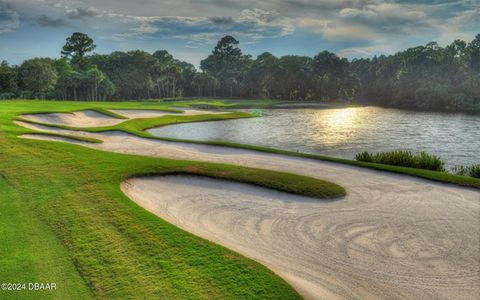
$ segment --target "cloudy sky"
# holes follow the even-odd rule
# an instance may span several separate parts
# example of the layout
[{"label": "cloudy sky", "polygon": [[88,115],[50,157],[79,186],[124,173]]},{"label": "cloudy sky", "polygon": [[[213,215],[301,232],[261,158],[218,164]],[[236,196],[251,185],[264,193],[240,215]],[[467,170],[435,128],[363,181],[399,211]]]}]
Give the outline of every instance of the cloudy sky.
[{"label": "cloudy sky", "polygon": [[211,51],[218,39],[227,34],[237,38],[243,51],[254,56],[267,51],[279,56],[287,54],[313,55],[323,50],[329,50],[345,57],[368,57],[382,53],[386,54],[432,41],[437,41],[443,45],[457,39],[472,40],[480,31],[480,0],[393,0],[389,1],[375,0],[169,0],[0,0],[0,60],[5,59],[14,64],[35,56],[58,57],[67,36],[76,31],[87,33],[95,40],[97,53],[108,53],[112,51],[140,49],[151,52],[160,49],[166,49],[180,59],[196,64]]}]

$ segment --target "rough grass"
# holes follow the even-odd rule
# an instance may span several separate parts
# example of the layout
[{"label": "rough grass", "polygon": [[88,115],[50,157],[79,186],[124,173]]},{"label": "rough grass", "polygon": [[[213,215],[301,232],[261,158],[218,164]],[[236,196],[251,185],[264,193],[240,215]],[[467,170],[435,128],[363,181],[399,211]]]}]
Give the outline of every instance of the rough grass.
[{"label": "rough grass", "polygon": [[[346,192],[341,187],[319,180],[297,175],[224,165],[162,159],[104,152],[64,143],[21,139],[16,136],[33,132],[12,123],[18,114],[46,112],[68,112],[86,109],[121,109],[144,108],[145,103],[108,103],[29,101],[1,101],[0,108],[0,282],[55,282],[59,288],[54,292],[16,292],[0,290],[0,299],[79,299],[102,298],[227,299],[295,299],[301,297],[287,283],[265,267],[232,251],[192,235],[162,220],[135,204],[120,191],[120,183],[127,178],[147,174],[165,174],[183,172],[235,180],[312,196],[328,197]],[[149,109],[168,109],[168,104],[149,104]],[[122,129],[136,131],[136,125],[124,122]],[[207,120],[209,116],[191,116],[193,120]],[[172,119],[158,119],[154,122],[171,123]],[[154,125],[150,121],[142,120],[144,126]],[[222,118],[229,114],[213,116]]]},{"label": "rough grass", "polygon": [[357,154],[355,158],[358,161],[391,165],[429,170],[445,172],[444,163],[439,157],[425,152],[412,153],[411,151],[398,150],[394,151],[382,152],[376,153],[362,152]]},{"label": "rough grass", "polygon": [[465,166],[457,166],[453,167],[451,171],[455,174],[464,176],[468,176],[480,179],[480,164],[473,164],[475,165]]}]

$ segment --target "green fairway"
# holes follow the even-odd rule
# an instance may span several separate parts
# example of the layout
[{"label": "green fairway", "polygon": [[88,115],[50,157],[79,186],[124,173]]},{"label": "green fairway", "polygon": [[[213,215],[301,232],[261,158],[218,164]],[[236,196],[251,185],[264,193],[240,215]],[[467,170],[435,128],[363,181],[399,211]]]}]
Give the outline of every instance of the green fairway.
[{"label": "green fairway", "polygon": [[[120,190],[120,183],[128,177],[141,174],[190,173],[235,180],[315,197],[332,197],[345,195],[344,189],[332,183],[307,177],[270,171],[222,165],[170,160],[103,152],[64,143],[20,139],[16,136],[31,131],[11,123],[19,114],[47,112],[73,111],[94,108],[101,113],[104,108],[132,108],[167,109],[170,104],[134,103],[106,103],[27,101],[2,101],[0,105],[0,235],[2,239],[0,246],[0,283],[56,283],[57,291],[0,291],[0,299],[54,298],[59,299],[106,298],[193,298],[214,299],[237,298],[291,299],[301,297],[287,283],[265,267],[236,253],[185,232],[153,215],[126,198]],[[192,120],[203,120],[218,116],[192,116]],[[122,124],[128,132],[130,121]],[[165,118],[165,122],[174,122],[173,118]],[[240,116],[233,113],[230,117]]]}]

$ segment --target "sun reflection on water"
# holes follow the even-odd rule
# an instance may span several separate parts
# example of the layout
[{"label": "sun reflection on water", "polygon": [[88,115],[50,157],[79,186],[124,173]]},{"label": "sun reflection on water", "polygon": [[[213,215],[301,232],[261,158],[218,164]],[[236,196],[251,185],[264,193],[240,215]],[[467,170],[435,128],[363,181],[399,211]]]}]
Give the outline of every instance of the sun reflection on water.
[{"label": "sun reflection on water", "polygon": [[261,117],[234,120],[183,124],[152,129],[152,133],[159,136],[183,139],[227,141],[337,157],[353,159],[357,153],[364,151],[376,152],[400,149],[414,151],[426,151],[439,156],[448,162],[448,166],[478,163],[479,153],[478,133],[480,129],[480,119],[477,115],[451,114],[428,112],[415,112],[403,110],[374,107],[352,107],[346,108],[311,109],[267,109],[261,111]]},{"label": "sun reflection on water", "polygon": [[321,128],[325,129],[321,131],[327,133],[320,136],[316,135],[319,143],[330,144],[336,144],[344,142],[349,139],[354,137],[359,125],[358,108],[351,107],[353,108],[347,108],[323,110],[316,111],[311,119],[313,127]]}]

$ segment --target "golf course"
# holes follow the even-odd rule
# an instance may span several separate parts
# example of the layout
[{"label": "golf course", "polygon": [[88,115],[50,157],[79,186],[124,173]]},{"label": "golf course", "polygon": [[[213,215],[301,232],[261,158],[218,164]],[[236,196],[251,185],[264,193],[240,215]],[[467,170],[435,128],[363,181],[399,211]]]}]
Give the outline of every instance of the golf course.
[{"label": "golf course", "polygon": [[165,300],[480,300],[480,31],[479,1],[319,0],[239,1],[91,0],[0,0],[0,300],[160,299]]},{"label": "golf course", "polygon": [[480,293],[480,179],[451,173],[333,157],[228,141],[203,141],[157,136],[150,129],[187,123],[222,122],[245,119],[262,119],[261,109],[275,106],[272,100],[195,100],[104,102],[15,100],[0,101],[0,274],[0,283],[55,283],[55,290],[1,289],[0,299],[139,299],[380,299],[436,299],[449,298],[476,299]]}]

